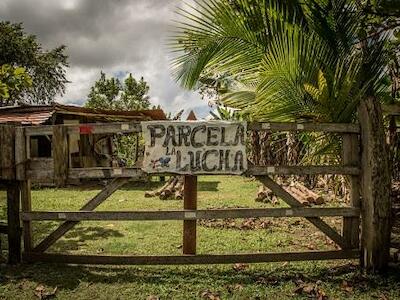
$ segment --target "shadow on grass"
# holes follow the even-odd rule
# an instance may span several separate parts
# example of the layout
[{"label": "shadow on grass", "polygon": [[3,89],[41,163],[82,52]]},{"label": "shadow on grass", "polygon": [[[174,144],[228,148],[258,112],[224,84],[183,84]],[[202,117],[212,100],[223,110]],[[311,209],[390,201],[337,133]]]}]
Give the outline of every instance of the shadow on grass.
[{"label": "shadow on grass", "polygon": [[[117,230],[112,229],[104,227],[96,226],[87,226],[83,227],[75,227],[69,231],[59,240],[53,245],[49,248],[53,251],[61,252],[71,250],[77,250],[81,247],[86,246],[88,241],[92,241],[106,239],[110,237],[121,237],[125,236]],[[40,241],[42,240],[57,228],[62,223],[54,222],[38,222],[35,226],[35,236],[40,237]]]},{"label": "shadow on grass", "polygon": [[28,280],[45,285],[49,287],[73,291],[83,282],[89,284],[105,283],[110,284],[130,283],[162,285],[172,287],[183,283],[191,285],[233,285],[237,284],[246,285],[264,285],[279,286],[300,281],[307,283],[323,282],[329,285],[340,286],[344,280],[351,283],[355,292],[363,294],[375,289],[398,288],[400,277],[399,268],[391,268],[385,276],[364,276],[356,266],[351,263],[332,268],[326,267],[319,267],[306,271],[300,265],[292,264],[285,266],[270,265],[267,269],[250,269],[242,271],[236,271],[231,268],[219,268],[207,266],[203,267],[193,266],[142,266],[138,267],[94,266],[79,266],[36,263],[38,264],[24,265],[16,267],[7,267],[0,272],[0,283],[14,282],[18,280]]}]

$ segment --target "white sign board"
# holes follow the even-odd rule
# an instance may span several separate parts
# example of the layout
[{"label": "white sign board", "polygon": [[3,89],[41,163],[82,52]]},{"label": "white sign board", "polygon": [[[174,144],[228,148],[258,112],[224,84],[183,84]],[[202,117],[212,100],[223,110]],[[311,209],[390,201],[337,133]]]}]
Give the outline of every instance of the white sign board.
[{"label": "white sign board", "polygon": [[148,173],[167,173],[190,174],[242,174],[247,168],[247,160],[245,143],[247,127],[245,122],[207,121],[150,121],[148,122],[142,122],[142,129],[145,141],[145,152],[143,164],[143,170]]}]

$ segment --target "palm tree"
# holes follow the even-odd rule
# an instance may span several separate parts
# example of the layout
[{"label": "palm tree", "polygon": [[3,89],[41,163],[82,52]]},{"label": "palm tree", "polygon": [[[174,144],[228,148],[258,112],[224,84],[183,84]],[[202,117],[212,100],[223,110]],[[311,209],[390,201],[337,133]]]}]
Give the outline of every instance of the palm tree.
[{"label": "palm tree", "polygon": [[[384,53],[385,39],[360,39],[362,15],[351,0],[297,0],[287,1],[283,4],[276,0],[196,0],[194,5],[178,10],[181,19],[178,23],[176,32],[171,41],[172,50],[180,53],[173,62],[173,69],[177,81],[185,88],[195,89],[201,85],[205,77],[215,77],[231,75],[229,90],[222,91],[219,101],[224,105],[238,109],[244,114],[254,120],[285,121],[350,122],[354,121],[358,104],[368,95],[380,95],[382,79],[385,73],[386,62]],[[304,146],[312,150],[306,158],[316,158],[318,154],[330,154],[337,158],[340,151],[340,141],[337,137],[317,136],[304,137]],[[314,146],[308,147],[311,142]]]},{"label": "palm tree", "polygon": [[230,90],[223,94],[220,101],[225,105],[243,110],[255,119],[261,120],[265,119],[283,121],[303,119],[328,122],[348,122],[353,120],[356,106],[367,93],[377,94],[385,66],[383,51],[384,41],[365,41],[361,50],[359,37],[361,15],[350,0],[325,0],[287,1],[285,5],[276,0],[197,0],[194,5],[178,10],[181,19],[171,43],[172,49],[181,53],[173,62],[173,69],[177,80],[183,86],[190,89],[196,88],[204,74],[230,74],[235,81]]}]

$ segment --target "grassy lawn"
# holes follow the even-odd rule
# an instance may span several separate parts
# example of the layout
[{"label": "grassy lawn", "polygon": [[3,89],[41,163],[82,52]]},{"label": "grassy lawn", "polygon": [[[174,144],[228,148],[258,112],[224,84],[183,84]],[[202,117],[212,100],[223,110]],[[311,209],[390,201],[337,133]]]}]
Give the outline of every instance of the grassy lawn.
[{"label": "grassy lawn", "polygon": [[[330,299],[400,299],[400,269],[393,268],[386,277],[361,275],[357,268],[357,261],[329,261],[323,262],[272,263],[266,264],[240,265],[127,267],[111,266],[69,266],[45,264],[25,265],[14,267],[2,265],[0,273],[0,299],[38,299],[35,293],[51,292],[57,287],[55,295],[58,299],[254,299],[306,299],[326,296]],[[299,251],[336,249],[331,241],[305,221],[297,218],[271,219],[204,221],[198,227],[198,253],[227,253]],[[82,222],[50,248],[49,252],[58,252],[80,254],[180,254],[182,250],[182,222],[175,221],[139,222]],[[200,177],[199,186],[199,208],[244,207],[266,207],[270,205],[253,201],[258,186],[257,182],[245,177]],[[156,188],[159,184],[154,182],[144,185],[131,184],[118,191],[101,205],[97,210],[161,210],[182,208],[182,201],[171,200],[163,201],[156,198],[144,198],[144,191]],[[32,192],[33,210],[77,210],[99,191],[100,187],[53,189],[37,189]],[[34,235],[36,244],[57,226],[58,222],[34,222]],[[0,191],[0,211],[5,218],[5,193]],[[340,219],[326,218],[327,222],[340,229]]]}]

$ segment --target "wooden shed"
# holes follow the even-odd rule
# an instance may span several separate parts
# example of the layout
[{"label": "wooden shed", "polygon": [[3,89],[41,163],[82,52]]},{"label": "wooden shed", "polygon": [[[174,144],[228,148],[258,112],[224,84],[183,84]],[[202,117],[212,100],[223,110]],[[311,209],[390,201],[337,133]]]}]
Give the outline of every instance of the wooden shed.
[{"label": "wooden shed", "polygon": [[[53,125],[63,124],[70,125],[83,124],[79,128],[80,132],[69,136],[68,142],[69,152],[69,165],[73,168],[110,167],[115,166],[121,163],[115,155],[115,137],[109,135],[93,134],[79,134],[86,130],[90,133],[90,124],[98,123],[133,122],[137,122],[149,120],[165,120],[166,116],[162,109],[157,109],[134,111],[118,111],[110,110],[92,109],[76,106],[55,103],[50,105],[7,107],[0,107],[0,124],[8,124],[12,123],[24,126]],[[52,135],[38,135],[36,136],[31,136],[28,142],[29,151],[28,155],[30,164],[39,164],[44,167],[53,165],[52,140]],[[139,140],[137,136],[136,143],[136,153],[138,150]]]}]

